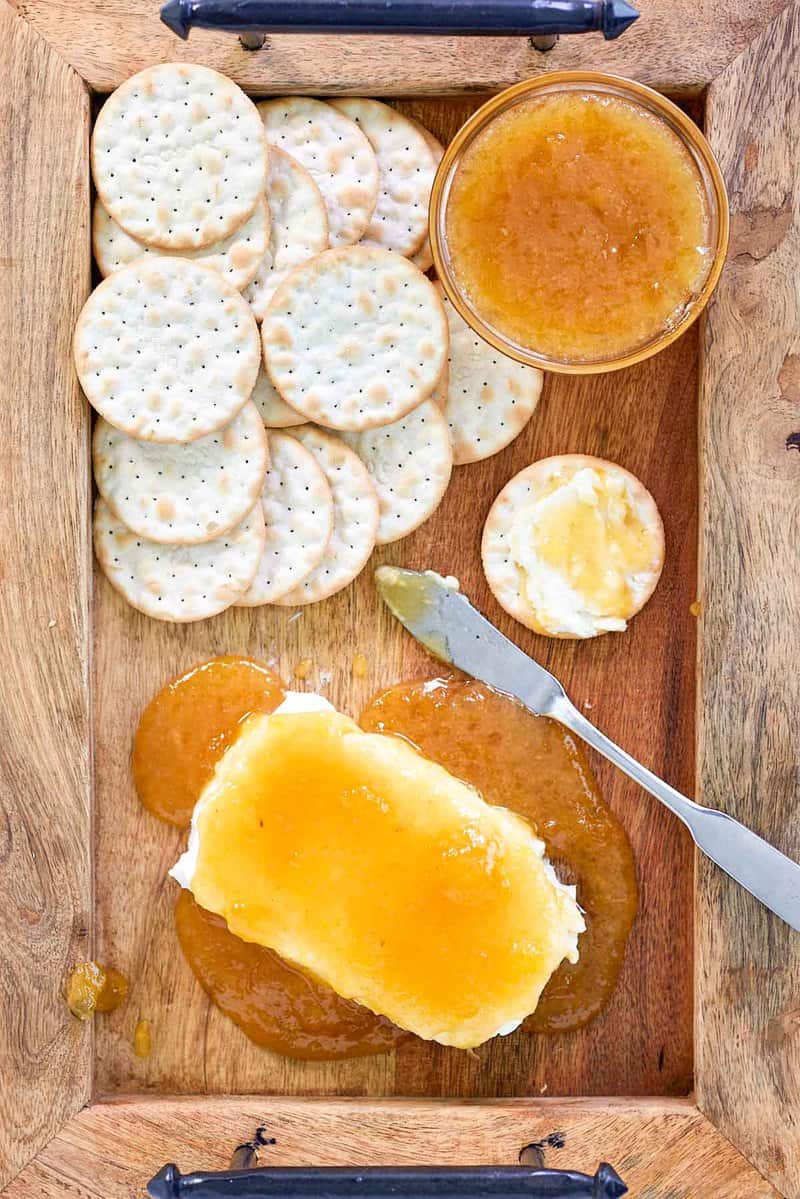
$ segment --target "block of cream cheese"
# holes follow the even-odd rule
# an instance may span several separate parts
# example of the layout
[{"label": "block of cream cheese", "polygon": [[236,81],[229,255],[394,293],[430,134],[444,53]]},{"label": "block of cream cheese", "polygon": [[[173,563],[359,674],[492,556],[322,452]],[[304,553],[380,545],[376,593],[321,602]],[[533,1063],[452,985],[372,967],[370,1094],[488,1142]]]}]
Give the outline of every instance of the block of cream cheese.
[{"label": "block of cream cheese", "polygon": [[478,793],[397,737],[367,733],[328,705],[311,711],[311,697],[290,697],[274,714],[250,716],[195,806],[189,848],[171,873],[207,909],[223,916],[234,934],[270,948],[325,981],[337,991],[424,1038],[466,1049],[513,1028],[536,1007],[542,988],[562,959],[577,960],[577,937],[585,926],[572,889],[559,884],[530,825],[506,809],[486,804]]}]

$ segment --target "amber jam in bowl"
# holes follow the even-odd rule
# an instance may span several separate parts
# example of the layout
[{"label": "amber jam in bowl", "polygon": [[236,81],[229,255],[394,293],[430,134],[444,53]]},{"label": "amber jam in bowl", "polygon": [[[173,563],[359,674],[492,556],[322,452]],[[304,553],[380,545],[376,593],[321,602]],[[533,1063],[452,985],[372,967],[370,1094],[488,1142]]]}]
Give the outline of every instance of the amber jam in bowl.
[{"label": "amber jam in bowl", "polygon": [[584,71],[553,73],[517,84],[489,100],[465,124],[447,148],[436,175],[431,196],[430,235],[436,270],[450,301],[475,332],[501,352],[523,362],[560,373],[598,373],[632,365],[670,344],[699,316],[717,284],[727,249],[729,225],[728,202],[720,170],[702,133],[688,116],[658,92],[622,77]]}]

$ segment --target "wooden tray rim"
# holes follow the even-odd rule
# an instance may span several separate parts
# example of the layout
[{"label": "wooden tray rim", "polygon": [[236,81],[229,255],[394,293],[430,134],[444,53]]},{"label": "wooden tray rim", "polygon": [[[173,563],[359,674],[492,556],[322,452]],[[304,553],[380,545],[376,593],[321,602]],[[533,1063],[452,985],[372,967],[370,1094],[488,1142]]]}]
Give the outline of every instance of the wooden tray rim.
[{"label": "wooden tray rim", "polygon": [[[795,1194],[800,1186],[800,1142],[790,1128],[788,1105],[775,1084],[775,1043],[782,1015],[752,1001],[757,974],[721,990],[721,962],[741,927],[772,943],[765,963],[800,978],[800,953],[777,924],[703,861],[696,869],[696,1099],[448,1101],[232,1098],[135,1099],[91,1102],[91,1030],[71,1038],[65,1080],[55,1071],[52,1094],[35,1104],[38,1118],[26,1144],[37,1155],[30,1161],[8,1159],[20,1170],[6,1195],[129,1194],[143,1183],[141,1150],[168,1156],[196,1130],[197,1165],[206,1164],[209,1129],[227,1131],[231,1147],[249,1125],[267,1119],[287,1136],[280,1162],[303,1162],[322,1126],[338,1132],[343,1148],[324,1160],[374,1162],[398,1158],[397,1121],[441,1161],[496,1161],[504,1127],[516,1144],[563,1123],[572,1129],[569,1166],[593,1168],[599,1154],[624,1170],[626,1157],[641,1186],[654,1195],[689,1180],[689,1166],[728,1195]],[[800,257],[790,213],[776,235],[785,207],[767,201],[776,180],[759,172],[759,153],[770,167],[791,163],[790,124],[769,111],[800,65],[800,7],[772,0],[756,18],[744,0],[692,9],[694,38],[686,53],[675,52],[681,18],[669,0],[653,0],[649,31],[608,45],[580,38],[548,60],[518,40],[408,39],[270,39],[265,51],[249,55],[227,39],[198,34],[181,56],[222,68],[254,92],[281,90],[328,91],[332,46],[343,60],[334,90],[405,94],[496,89],[538,71],[583,65],[629,73],[664,90],[707,93],[709,135],[733,189],[733,259],[706,322],[701,381],[701,580],[722,567],[719,547],[723,503],[750,517],[756,499],[719,478],[720,452],[709,453],[709,437],[726,440],[719,413],[735,385],[727,368],[740,352],[729,312],[739,256],[759,264],[761,296],[776,301],[785,293],[783,250],[790,246],[796,270]],[[57,134],[72,140],[72,153],[87,162],[89,88],[106,90],[146,63],[176,57],[176,46],[151,13],[120,0],[107,0],[93,22],[73,19],[59,0],[20,0],[17,12],[0,0],[3,37],[27,63],[36,117],[30,133],[45,146]],[[763,769],[756,778],[757,757],[736,756],[723,715],[724,638],[740,600],[715,587],[713,604],[707,597],[698,648],[698,794],[722,805],[725,785],[736,780],[736,811],[779,842],[791,810],[778,804],[760,819],[752,796],[770,785]],[[85,565],[63,615],[72,628],[77,656],[55,665],[56,676],[73,673],[64,693],[90,704],[90,584]],[[50,313],[64,347],[89,280],[88,228],[78,220],[71,245],[73,273]],[[91,750],[86,736],[68,767],[57,803],[79,834],[91,821]],[[66,862],[75,864],[74,920],[91,922],[91,876],[80,835],[62,845]],[[66,516],[76,562],[90,553],[88,447],[83,445],[88,490]],[[749,102],[750,127],[764,129],[764,141],[744,144],[733,120],[743,93]],[[779,654],[783,642],[773,625],[757,627],[766,656]],[[782,364],[790,360],[790,327],[785,321],[777,330]],[[87,195],[76,190],[60,213],[88,211]],[[800,708],[798,683],[785,681],[782,702]],[[100,1170],[110,1169],[120,1190],[97,1189]],[[783,541],[779,529],[768,529],[770,561]],[[74,400],[76,381],[61,377],[55,385]],[[451,1137],[466,1112],[469,1140]],[[746,370],[755,346],[748,344],[737,370]],[[780,565],[773,587],[792,586]],[[58,108],[58,98],[72,100],[71,113]],[[56,723],[48,735],[57,740],[66,731]]]}]

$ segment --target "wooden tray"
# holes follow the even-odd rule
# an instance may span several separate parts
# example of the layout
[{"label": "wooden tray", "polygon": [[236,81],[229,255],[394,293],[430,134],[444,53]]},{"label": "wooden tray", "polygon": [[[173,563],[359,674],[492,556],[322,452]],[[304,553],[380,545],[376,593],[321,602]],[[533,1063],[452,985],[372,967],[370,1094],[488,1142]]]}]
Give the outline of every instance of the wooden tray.
[{"label": "wooden tray", "polygon": [[[683,827],[601,760],[594,761],[607,797],[628,828],[637,857],[643,901],[617,991],[605,1015],[584,1032],[562,1037],[497,1039],[475,1057],[415,1042],[389,1056],[343,1063],[297,1063],[257,1050],[205,1000],[178,951],[171,916],[175,888],[163,879],[182,839],[143,814],[131,790],[128,760],[131,734],[143,704],[170,674],[216,652],[246,652],[273,661],[287,679],[301,658],[313,658],[312,684],[353,714],[383,685],[437,669],[378,607],[369,572],[349,590],[293,620],[279,610],[236,610],[193,627],[159,625],[127,608],[91,566],[89,414],[69,361],[72,327],[90,286],[88,137],[92,90],[106,91],[143,65],[179,56],[218,67],[253,92],[343,91],[404,96],[398,103],[446,140],[489,91],[537,71],[582,66],[624,72],[676,94],[705,126],[732,194],[733,238],[730,260],[705,323],[641,367],[592,379],[549,375],[540,408],[525,436],[490,462],[457,470],[445,503],[428,525],[378,559],[455,572],[476,602],[527,650],[553,669],[604,730],[680,788],[745,820],[791,855],[800,857],[795,749],[800,689],[792,652],[800,634],[796,573],[800,458],[790,452],[800,416],[797,278],[800,246],[791,192],[798,176],[800,9],[768,3],[754,19],[744,4],[652,3],[639,24],[618,43],[565,39],[546,57],[518,40],[274,38],[250,55],[233,39],[198,33],[183,47],[158,23],[153,4],[109,0],[88,10],[53,0],[25,0],[18,15],[0,0],[2,122],[0,126],[0,285],[3,290],[0,506],[4,537],[0,618],[6,652],[0,735],[0,1178],[10,1196],[133,1195],[168,1158],[186,1169],[219,1167],[260,1122],[277,1138],[273,1163],[512,1163],[522,1145],[561,1131],[566,1145],[546,1150],[547,1164],[593,1171],[599,1158],[612,1161],[637,1195],[763,1196],[800,1193],[798,1002],[800,952],[796,936],[694,853]],[[505,618],[484,587],[477,556],[478,534],[491,500],[510,475],[536,456],[571,451],[598,453],[627,465],[651,488],[666,520],[668,565],[656,596],[624,636],[575,645],[536,638]],[[91,955],[119,966],[134,982],[127,1006],[87,1028],[68,1017],[59,993],[70,964]],[[137,1018],[150,1019],[155,1047],[147,1060],[131,1052]],[[368,679],[351,677],[356,652],[369,658]]]}]

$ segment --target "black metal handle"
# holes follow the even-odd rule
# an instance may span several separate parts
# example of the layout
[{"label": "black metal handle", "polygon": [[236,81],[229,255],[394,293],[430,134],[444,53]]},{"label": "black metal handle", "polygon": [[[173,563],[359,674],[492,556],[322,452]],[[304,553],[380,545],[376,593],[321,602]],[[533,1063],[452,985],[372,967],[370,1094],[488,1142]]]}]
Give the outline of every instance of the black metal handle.
[{"label": "black metal handle", "polygon": [[161,10],[161,18],[180,38],[187,38],[191,28],[198,27],[242,33],[367,33],[433,35],[546,36],[601,31],[606,39],[617,38],[640,14],[625,0],[168,0]]},{"label": "black metal handle", "polygon": [[603,1162],[593,1176],[571,1171],[517,1166],[489,1167],[371,1167],[367,1168],[301,1167],[275,1167],[182,1175],[174,1165],[166,1165],[147,1185],[151,1199],[280,1199],[511,1199],[518,1196],[527,1199],[618,1199],[627,1192],[627,1187],[609,1164]]}]

